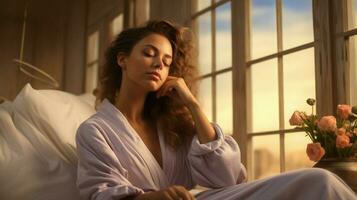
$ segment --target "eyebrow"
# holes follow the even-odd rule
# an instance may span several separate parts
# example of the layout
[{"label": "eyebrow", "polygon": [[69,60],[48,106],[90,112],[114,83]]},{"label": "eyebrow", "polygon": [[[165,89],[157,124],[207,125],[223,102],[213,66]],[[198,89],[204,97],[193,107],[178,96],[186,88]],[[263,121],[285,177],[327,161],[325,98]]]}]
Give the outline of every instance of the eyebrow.
[{"label": "eyebrow", "polygon": [[[145,47],[149,47],[154,49],[154,50],[159,52],[159,49],[153,45],[149,44],[146,44]],[[163,55],[168,58],[173,59],[171,58],[173,57],[168,54]]]}]

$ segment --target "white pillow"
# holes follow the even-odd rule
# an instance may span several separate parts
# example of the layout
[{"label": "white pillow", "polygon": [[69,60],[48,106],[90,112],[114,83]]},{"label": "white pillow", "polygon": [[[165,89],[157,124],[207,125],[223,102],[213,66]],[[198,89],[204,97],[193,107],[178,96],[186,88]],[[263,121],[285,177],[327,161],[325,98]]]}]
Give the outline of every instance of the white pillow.
[{"label": "white pillow", "polygon": [[8,102],[0,105],[0,176],[2,181],[0,185],[0,199],[79,199],[78,191],[75,185],[77,157],[75,151],[75,136],[78,126],[86,119],[95,112],[94,108],[87,103],[82,101],[79,97],[65,92],[54,90],[34,90],[28,83],[21,91],[16,98],[13,103]]},{"label": "white pillow", "polygon": [[39,129],[50,140],[56,145],[58,139],[67,144],[75,146],[75,134],[77,129],[81,123],[92,115],[95,111],[93,107],[83,101],[81,101],[79,97],[66,92],[55,90],[34,90],[28,83],[18,95],[14,101],[14,106],[17,113],[22,115],[33,123],[35,127]]},{"label": "white pillow", "polygon": [[78,97],[80,100],[85,102],[93,108],[95,107],[95,96],[93,94],[89,93],[84,93],[80,95],[78,95]]}]

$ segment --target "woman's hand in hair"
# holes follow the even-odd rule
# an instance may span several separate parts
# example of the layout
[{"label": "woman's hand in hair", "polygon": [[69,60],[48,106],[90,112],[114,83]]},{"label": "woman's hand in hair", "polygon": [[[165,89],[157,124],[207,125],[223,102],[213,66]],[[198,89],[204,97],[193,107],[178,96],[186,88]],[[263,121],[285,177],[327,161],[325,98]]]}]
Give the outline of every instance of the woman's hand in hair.
[{"label": "woman's hand in hair", "polygon": [[157,92],[156,94],[157,98],[159,98],[163,96],[168,96],[183,103],[188,107],[195,105],[198,103],[196,99],[189,89],[185,82],[183,78],[174,77],[172,76],[168,76],[165,82]]},{"label": "woman's hand in hair", "polygon": [[188,190],[182,186],[173,185],[175,186],[171,186],[166,189],[158,191],[152,192],[148,192],[140,195],[135,198],[134,200],[194,200],[195,198],[190,194]]}]

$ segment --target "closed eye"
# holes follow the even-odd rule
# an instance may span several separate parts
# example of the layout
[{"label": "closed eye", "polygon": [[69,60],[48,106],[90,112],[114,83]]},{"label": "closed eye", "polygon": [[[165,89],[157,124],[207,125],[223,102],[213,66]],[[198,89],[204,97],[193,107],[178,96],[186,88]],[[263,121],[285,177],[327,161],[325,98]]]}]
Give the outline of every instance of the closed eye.
[{"label": "closed eye", "polygon": [[[150,57],[154,57],[159,54],[159,49],[154,46],[149,44],[145,46],[147,48],[144,48],[143,53],[145,56]],[[164,66],[169,67],[172,63],[172,57],[169,55],[165,54],[162,61],[164,65]]]},{"label": "closed eye", "polygon": [[144,51],[144,54],[149,57],[154,57],[155,56],[155,52],[151,51]]},{"label": "closed eye", "polygon": [[164,59],[163,62],[165,66],[169,67],[171,64],[167,59]]}]

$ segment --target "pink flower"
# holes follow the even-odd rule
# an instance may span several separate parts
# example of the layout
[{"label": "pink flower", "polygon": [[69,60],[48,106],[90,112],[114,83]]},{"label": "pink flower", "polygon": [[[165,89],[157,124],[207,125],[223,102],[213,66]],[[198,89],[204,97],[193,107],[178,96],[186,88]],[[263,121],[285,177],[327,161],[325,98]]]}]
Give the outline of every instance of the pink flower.
[{"label": "pink flower", "polygon": [[339,128],[336,133],[336,135],[345,135],[346,133],[346,129],[344,128]]},{"label": "pink flower", "polygon": [[317,127],[318,126],[320,130],[325,131],[335,131],[337,127],[336,122],[336,118],[333,116],[326,116],[322,117],[317,123]]},{"label": "pink flower", "polygon": [[350,138],[345,134],[343,135],[338,135],[336,139],[336,147],[341,148],[350,147],[353,145],[351,144],[350,143]]},{"label": "pink flower", "polygon": [[310,143],[307,145],[306,152],[310,160],[316,162],[318,161],[324,156],[325,152],[324,148],[323,147],[322,148],[320,143]]},{"label": "pink flower", "polygon": [[351,107],[348,105],[343,104],[339,104],[337,107],[337,115],[341,117],[343,119],[347,119],[349,116],[351,112]]},{"label": "pink flower", "polygon": [[301,126],[303,123],[302,117],[303,115],[301,112],[297,111],[295,111],[292,115],[289,121],[290,125],[295,126],[293,125],[297,126]]},{"label": "pink flower", "polygon": [[352,133],[348,132],[347,132],[345,128],[339,128],[336,133],[337,136],[341,136],[345,135],[349,137],[352,137],[354,135]]},{"label": "pink flower", "polygon": [[353,134],[349,132],[346,132],[346,135],[351,138],[352,136],[353,138]]}]

